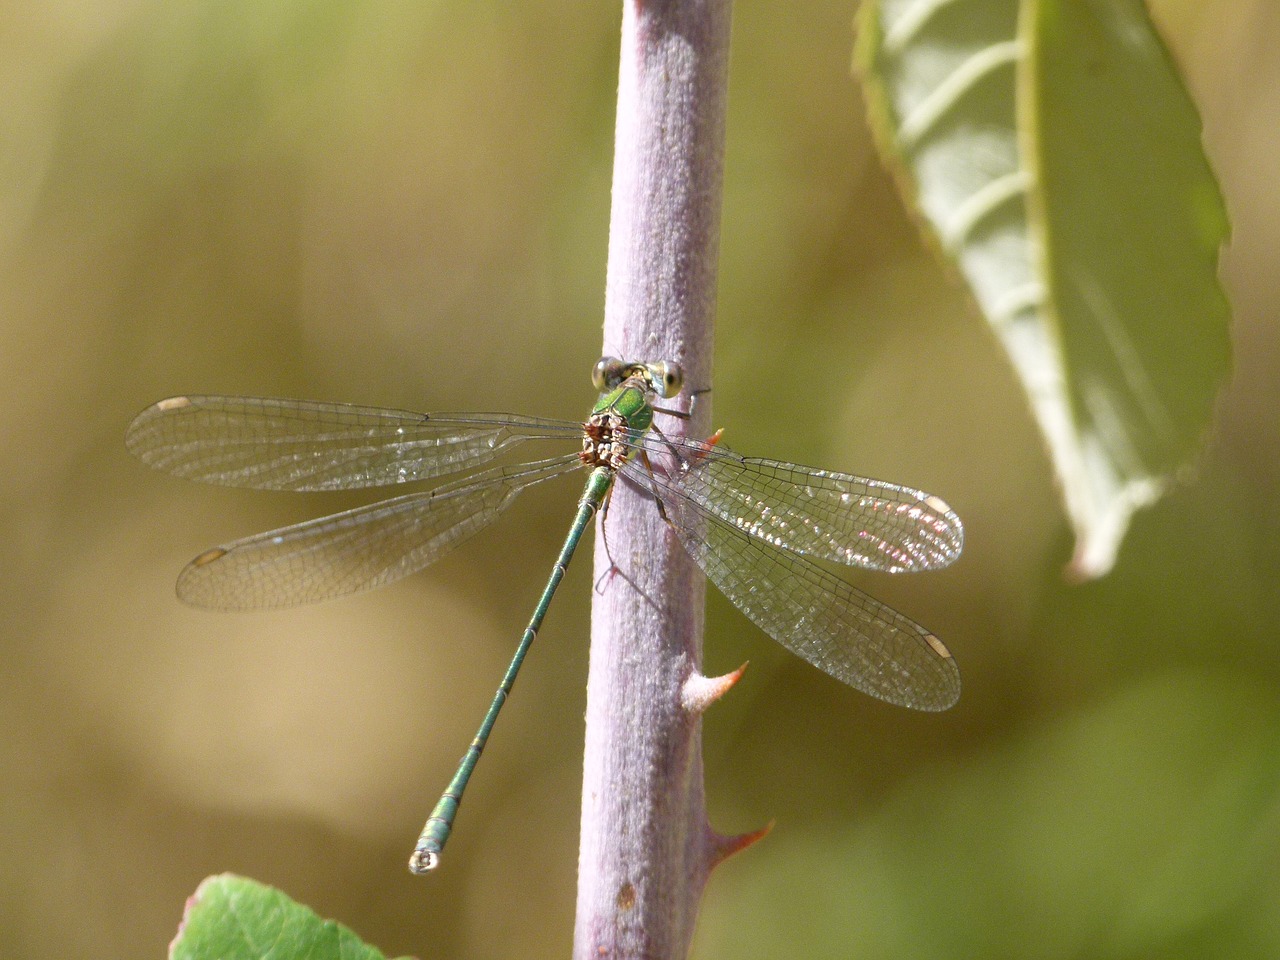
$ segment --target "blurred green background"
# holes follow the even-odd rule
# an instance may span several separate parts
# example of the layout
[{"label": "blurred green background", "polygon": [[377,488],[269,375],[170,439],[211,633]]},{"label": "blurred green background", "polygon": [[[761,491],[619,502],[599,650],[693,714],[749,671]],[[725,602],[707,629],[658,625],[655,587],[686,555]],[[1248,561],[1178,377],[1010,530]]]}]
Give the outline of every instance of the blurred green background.
[{"label": "blurred green background", "polygon": [[[292,395],[421,409],[491,409],[580,418],[593,398],[587,375],[600,350],[619,14],[613,3],[50,2],[0,4],[0,317],[2,504],[0,951],[20,958],[160,956],[200,878],[227,869],[275,884],[389,952],[433,958],[564,958],[571,943],[591,565],[572,569],[474,784],[444,869],[424,882],[403,867],[421,821],[470,736],[540,588],[578,493],[573,483],[529,493],[508,519],[430,571],[382,591],[284,614],[218,615],[183,608],[171,592],[180,565],[208,545],[363,501],[221,490],[173,481],[130,460],[121,441],[128,419],[150,401],[181,391]],[[707,717],[705,747],[712,822],[727,833],[778,821],[772,836],[713,875],[694,948],[696,957],[1274,957],[1280,954],[1280,320],[1280,190],[1280,8],[1270,0],[1162,0],[1152,6],[1199,102],[1236,231],[1222,271],[1235,311],[1236,369],[1202,463],[1184,486],[1137,520],[1111,577],[1077,588],[1060,578],[1071,547],[1039,441],[1005,359],[951,278],[931,261],[871,149],[850,67],[851,3],[743,3],[735,13],[713,419],[736,449],[897,480],[945,495],[967,522],[965,558],[943,574],[857,581],[939,632],[960,660],[966,691],[953,712],[925,717],[871,701],[787,655],[716,595],[710,600],[707,670],[752,663],[742,685]]]}]

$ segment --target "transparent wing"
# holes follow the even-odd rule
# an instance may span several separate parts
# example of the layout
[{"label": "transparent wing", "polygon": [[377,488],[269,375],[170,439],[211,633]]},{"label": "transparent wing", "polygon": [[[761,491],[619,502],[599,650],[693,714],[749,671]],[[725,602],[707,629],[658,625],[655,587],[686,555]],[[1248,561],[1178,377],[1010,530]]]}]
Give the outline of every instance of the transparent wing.
[{"label": "transparent wing", "polygon": [[180,477],[227,486],[296,491],[344,490],[428,479],[481,465],[509,446],[530,439],[580,440],[582,423],[498,414],[428,414],[343,404],[282,399],[215,396],[186,396],[165,399],[147,408],[132,421],[125,436],[128,449],[149,465]]},{"label": "transparent wing", "polygon": [[773,460],[742,457],[723,446],[690,440],[669,440],[649,434],[640,443],[652,453],[677,462],[670,472],[680,490],[708,513],[733,526],[778,547],[838,563],[887,572],[910,572],[942,568],[957,560],[963,546],[963,526],[957,514],[940,498],[906,486]]},{"label": "transparent wing", "polygon": [[240,610],[279,608],[324,600],[389,583],[424,568],[491,523],[528,486],[577,469],[581,465],[576,453],[536,463],[495,468],[437,489],[409,495],[242,539],[207,551],[187,565],[178,578],[177,593],[183,601],[199,607]]},{"label": "transparent wing", "polygon": [[737,527],[698,501],[682,495],[682,487],[655,470],[652,476],[632,461],[625,470],[634,482],[658,494],[670,523],[688,552],[722,593],[777,642],[844,683],[885,701],[914,709],[933,711],[949,708],[959,697],[960,681],[958,668],[947,649],[930,631],[822,569],[799,554],[779,550],[772,544]]}]

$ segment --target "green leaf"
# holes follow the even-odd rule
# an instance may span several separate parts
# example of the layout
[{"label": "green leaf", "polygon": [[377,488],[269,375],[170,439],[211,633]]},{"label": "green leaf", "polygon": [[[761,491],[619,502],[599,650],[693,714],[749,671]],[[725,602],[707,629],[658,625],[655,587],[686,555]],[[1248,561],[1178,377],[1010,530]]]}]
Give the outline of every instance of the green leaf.
[{"label": "green leaf", "polygon": [[858,59],[877,141],[946,257],[958,267],[1022,381],[1059,479],[1065,508],[1077,538],[1071,571],[1082,578],[1102,575],[1111,568],[1133,511],[1155,501],[1199,450],[1229,366],[1228,305],[1216,277],[1217,252],[1229,232],[1223,202],[1201,147],[1199,117],[1139,0],[869,0],[860,9]]},{"label": "green leaf", "polygon": [[293,901],[280,891],[245,878],[225,874],[205,879],[188,902],[182,924],[169,949],[172,960],[305,960],[384,960],[384,954],[362,943],[354,932],[339,923],[323,919],[308,908]]}]

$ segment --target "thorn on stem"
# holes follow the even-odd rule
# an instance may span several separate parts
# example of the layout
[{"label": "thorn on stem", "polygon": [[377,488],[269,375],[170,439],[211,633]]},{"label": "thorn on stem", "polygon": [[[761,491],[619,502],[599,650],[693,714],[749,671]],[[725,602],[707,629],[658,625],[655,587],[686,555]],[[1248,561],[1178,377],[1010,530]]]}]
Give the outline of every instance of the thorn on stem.
[{"label": "thorn on stem", "polygon": [[748,664],[745,662],[733,672],[717,677],[711,678],[695,672],[688,677],[682,687],[681,696],[682,707],[689,713],[700,714],[730,690],[742,676]]},{"label": "thorn on stem", "polygon": [[729,857],[751,846],[769,834],[777,821],[772,820],[767,824],[758,830],[731,836],[722,836],[709,828],[711,855],[709,869],[713,869]]}]

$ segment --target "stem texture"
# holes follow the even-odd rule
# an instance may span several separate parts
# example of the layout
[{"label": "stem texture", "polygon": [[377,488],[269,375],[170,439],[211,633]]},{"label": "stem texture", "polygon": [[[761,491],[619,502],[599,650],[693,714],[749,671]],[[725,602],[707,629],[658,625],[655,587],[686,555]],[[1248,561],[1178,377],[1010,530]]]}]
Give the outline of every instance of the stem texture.
[{"label": "stem texture", "polygon": [[[705,814],[699,716],[682,706],[681,687],[700,668],[705,581],[644,493],[618,482],[596,539],[595,570],[601,586],[594,601],[587,705],[578,896],[574,956],[580,960],[686,957],[704,882],[718,854]],[[661,405],[689,409],[688,390],[709,387],[721,196],[731,0],[624,0],[613,193],[604,333],[605,354],[638,361],[675,360],[685,368],[686,393]],[[657,425],[667,434],[706,435],[711,404],[704,394],[688,423],[658,414]]]}]

